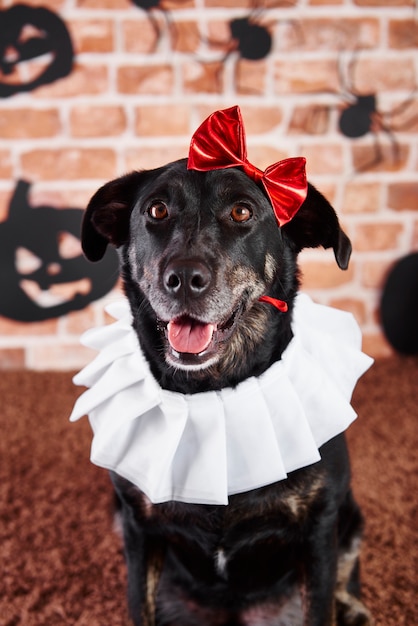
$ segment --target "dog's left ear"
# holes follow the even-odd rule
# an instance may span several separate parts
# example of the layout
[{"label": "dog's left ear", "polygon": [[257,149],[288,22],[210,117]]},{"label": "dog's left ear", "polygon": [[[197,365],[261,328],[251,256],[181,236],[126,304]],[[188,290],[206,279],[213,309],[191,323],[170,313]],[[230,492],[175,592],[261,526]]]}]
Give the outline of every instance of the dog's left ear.
[{"label": "dog's left ear", "polygon": [[333,248],[336,261],[340,269],[347,269],[352,249],[351,242],[341,228],[336,214],[331,205],[322,194],[309,183],[307,196],[301,207],[292,220],[283,226],[282,230],[294,244],[298,253],[305,247],[316,247]]},{"label": "dog's left ear", "polygon": [[89,203],[84,214],[82,226],[81,240],[83,252],[90,261],[99,261],[104,255],[108,244],[110,243],[117,247],[128,241],[130,217],[139,190],[143,182],[146,172],[134,172],[109,182],[103,186],[94,194]]}]

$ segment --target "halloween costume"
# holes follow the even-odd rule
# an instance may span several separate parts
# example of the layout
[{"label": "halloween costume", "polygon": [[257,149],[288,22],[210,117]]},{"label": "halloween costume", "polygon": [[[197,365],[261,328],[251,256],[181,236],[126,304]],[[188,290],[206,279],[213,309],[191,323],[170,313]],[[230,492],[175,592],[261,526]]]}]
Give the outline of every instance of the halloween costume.
[{"label": "halloween costume", "polygon": [[[236,387],[190,395],[163,390],[152,375],[133,327],[128,301],[110,306],[108,312],[118,320],[112,325],[90,331],[83,336],[84,344],[99,351],[97,357],[74,378],[74,383],[90,387],[77,401],[70,419],[74,421],[88,413],[94,435],[90,457],[93,463],[112,470],[134,483],[155,503],[173,500],[193,503],[227,504],[229,495],[251,490],[286,478],[288,473],[320,461],[319,447],[345,430],[356,416],[349,402],[357,379],[371,366],[372,360],[360,351],[361,337],[359,328],[351,314],[315,304],[304,294],[296,296],[292,322],[293,338],[280,359],[259,377],[246,379]],[[264,188],[270,199],[279,227],[291,220],[305,200],[307,189],[304,158],[287,159],[271,166],[263,173],[249,163],[246,156],[244,131],[238,106],[213,114],[201,125],[192,138],[188,164],[189,169],[205,170],[241,167],[248,176]],[[262,295],[261,300],[286,311],[287,303]]]},{"label": "halloween costume", "polygon": [[119,320],[113,324],[86,332],[82,343],[99,351],[99,355],[74,378],[74,383],[90,387],[77,400],[70,419],[74,421],[88,413],[94,434],[91,455],[92,463],[112,470],[136,484],[155,503],[171,500],[211,504],[227,504],[229,495],[259,487],[286,478],[288,472],[317,462],[320,458],[318,447],[346,429],[356,416],[349,402],[357,379],[371,366],[372,360],[360,351],[361,338],[359,329],[351,314],[313,303],[305,294],[298,294],[296,301],[292,326],[294,337],[278,362],[259,377],[246,380],[233,389],[187,395],[161,389],[152,375],[132,327],[129,306],[126,301],[108,306],[108,312]]}]

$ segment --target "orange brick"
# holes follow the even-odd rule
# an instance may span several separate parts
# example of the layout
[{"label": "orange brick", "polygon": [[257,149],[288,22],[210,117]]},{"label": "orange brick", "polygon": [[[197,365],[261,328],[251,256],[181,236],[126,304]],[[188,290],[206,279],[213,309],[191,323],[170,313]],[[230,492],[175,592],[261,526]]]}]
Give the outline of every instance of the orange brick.
[{"label": "orange brick", "polygon": [[59,98],[61,97],[68,98],[80,95],[92,95],[102,93],[107,91],[109,86],[108,71],[107,66],[89,65],[80,65],[76,64],[70,75],[64,78],[47,85],[40,87],[31,93],[32,97],[44,99],[49,98]]},{"label": "orange brick", "polygon": [[[261,103],[256,106],[243,103],[240,107],[245,126],[246,134],[248,138],[253,134],[257,134],[266,133],[275,129],[281,123],[283,116],[283,112],[279,106],[265,106]],[[198,105],[196,109],[198,113],[198,120],[202,121],[218,108],[223,108],[224,104],[217,106],[216,103],[209,105]]]},{"label": "orange brick", "polygon": [[25,350],[22,348],[0,348],[0,370],[16,370],[23,369],[25,365]]},{"label": "orange brick", "polygon": [[336,186],[333,184],[326,182],[328,183],[323,183],[321,182],[320,186],[316,185],[315,185],[323,196],[333,205],[335,204],[336,200]]},{"label": "orange brick", "polygon": [[96,320],[95,311],[93,306],[88,306],[88,307],[80,311],[69,313],[63,320],[63,325],[66,332],[67,333],[79,336],[87,330],[96,326]]},{"label": "orange brick", "polygon": [[353,314],[359,324],[364,324],[366,321],[366,307],[364,302],[360,300],[353,298],[332,298],[330,301],[330,305],[341,310],[349,312]]},{"label": "orange brick", "polygon": [[192,53],[196,52],[200,45],[201,39],[198,26],[195,22],[187,21],[177,21],[172,24],[171,33],[172,46],[174,50],[185,53]]},{"label": "orange brick", "polygon": [[270,146],[264,145],[253,145],[251,144],[248,148],[248,155],[250,162],[257,166],[259,169],[264,170],[270,165],[290,156],[290,155],[285,152],[281,151]]},{"label": "orange brick", "polygon": [[309,0],[309,4],[314,6],[331,5],[339,5],[344,3],[344,0]]},{"label": "orange brick", "polygon": [[327,17],[312,19],[302,19],[298,21],[297,27],[290,21],[282,36],[280,42],[280,47],[289,50],[334,50],[339,52],[343,49],[363,49],[376,47],[379,43],[380,29],[379,19],[365,17],[359,18],[337,18]]},{"label": "orange brick", "polygon": [[358,224],[355,229],[355,237],[353,246],[356,251],[388,250],[398,248],[399,244],[399,240],[404,231],[404,226],[400,223],[370,223],[368,224]]},{"label": "orange brick", "polygon": [[39,322],[33,322],[29,323],[25,322],[19,322],[0,316],[0,336],[18,336],[20,337],[53,335],[57,333],[58,327],[58,323],[56,319],[51,319]]},{"label": "orange brick", "polygon": [[181,146],[171,146],[155,147],[151,148],[147,147],[142,149],[128,150],[125,155],[125,169],[129,171],[132,170],[151,169],[159,167],[169,162],[179,159],[187,157],[190,144],[186,143]]},{"label": "orange brick", "polygon": [[225,54],[233,47],[234,47],[231,41],[231,29],[228,21],[224,20],[211,20],[209,19],[206,25],[207,33],[207,42],[208,48],[212,51],[218,50],[224,54]]},{"label": "orange brick", "polygon": [[377,183],[364,183],[355,181],[347,184],[344,191],[344,196],[342,209],[344,213],[361,214],[373,212],[377,212],[380,208],[381,186]]},{"label": "orange brick", "polygon": [[390,20],[389,25],[389,43],[390,47],[398,49],[413,48],[418,47],[418,25],[416,20],[412,19],[394,20]]},{"label": "orange brick", "polygon": [[300,152],[307,160],[307,170],[308,176],[320,174],[335,174],[342,173],[344,169],[342,146],[340,145],[322,143],[320,144],[309,144],[301,145]]},{"label": "orange brick", "polygon": [[[205,6],[210,7],[235,8],[242,8],[249,9],[253,8],[252,0],[205,0]],[[291,0],[288,4],[287,2],[288,6],[292,4]],[[277,5],[280,6],[280,0]]]},{"label": "orange brick", "polygon": [[59,133],[61,129],[59,114],[58,109],[44,109],[40,110],[27,108],[23,109],[2,109],[0,115],[0,137],[7,139],[25,139],[32,138],[51,137]]},{"label": "orange brick", "polygon": [[376,147],[374,143],[364,142],[367,140],[355,141],[351,142],[351,149],[353,166],[356,171],[399,171],[405,168],[409,155],[409,147],[405,145],[400,145],[396,153],[393,145],[387,143],[387,139],[385,138],[379,141],[380,151],[380,155],[376,152]]},{"label": "orange brick", "polygon": [[389,208],[399,211],[409,210],[418,211],[418,182],[414,181],[409,182],[401,182],[390,184],[388,192],[388,204]]},{"label": "orange brick", "polygon": [[415,81],[415,69],[413,57],[407,58],[403,56],[401,58],[385,57],[382,53],[377,57],[367,57],[360,54],[355,65],[354,78],[354,87],[357,92],[363,94],[377,93],[388,90],[407,90],[412,91],[416,88]]},{"label": "orange brick", "polygon": [[275,93],[279,95],[283,94],[306,93],[338,92],[339,76],[338,62],[333,59],[306,59],[300,60],[295,59],[283,61],[276,61],[274,65]]},{"label": "orange brick", "polygon": [[267,64],[264,60],[256,61],[250,61],[237,58],[235,66],[234,78],[235,88],[236,92],[240,94],[253,95],[261,95],[266,89]]},{"label": "orange brick", "polygon": [[8,219],[7,218],[9,214],[9,206],[13,191],[11,188],[10,191],[2,190],[0,192],[0,223],[6,219]]},{"label": "orange brick", "polygon": [[302,274],[302,285],[303,289],[327,289],[334,288],[347,283],[351,282],[354,276],[355,263],[350,263],[349,268],[343,272],[334,261],[316,261],[300,257],[300,263]]},{"label": "orange brick", "polygon": [[120,135],[126,130],[126,116],[123,107],[119,106],[100,106],[81,105],[73,107],[71,111],[70,118],[71,132],[74,137],[102,137]]},{"label": "orange brick", "polygon": [[100,9],[98,10],[107,9],[112,9],[116,10],[121,9],[131,9],[132,7],[130,0],[76,0],[76,6],[83,9]]},{"label": "orange brick", "polygon": [[187,8],[194,8],[195,4],[194,0],[181,0],[181,2],[178,1],[180,0],[164,0],[164,10],[170,11],[181,10]]},{"label": "orange brick", "polygon": [[74,47],[77,54],[84,53],[101,53],[112,52],[115,46],[114,39],[114,23],[110,20],[99,19],[85,20],[77,19],[79,20],[67,20],[67,26],[69,26]]},{"label": "orange brick", "polygon": [[384,336],[382,332],[378,333],[365,333],[363,336],[362,348],[364,352],[373,358],[384,358],[392,356],[394,353],[394,351]]},{"label": "orange brick", "polygon": [[[154,26],[153,22],[148,18],[141,16],[140,18],[127,20],[122,22],[122,27],[123,47],[126,52],[133,53],[141,53],[146,54],[154,51],[159,41],[159,33]],[[156,17],[156,22],[161,33],[164,33],[165,21]]]},{"label": "orange brick", "polygon": [[[42,2],[42,6],[58,13],[63,10],[65,2],[64,0],[46,0]],[[25,5],[38,7],[41,4],[36,0],[25,0]],[[1,5],[2,7],[12,3],[3,2]],[[17,2],[13,4],[19,4]]]},{"label": "orange brick", "polygon": [[126,66],[119,68],[117,77],[118,91],[127,94],[139,94],[143,93],[156,95],[159,94],[169,94],[173,91],[174,81],[173,68],[169,65],[156,65],[154,66]]},{"label": "orange brick", "polygon": [[361,283],[364,287],[376,289],[381,289],[385,283],[387,275],[393,263],[393,260],[380,259],[376,260],[363,261],[361,269]]},{"label": "orange brick", "polygon": [[321,135],[326,133],[329,129],[330,111],[332,110],[327,106],[310,105],[308,106],[296,106],[293,110],[292,116],[287,131],[290,134],[306,134]]},{"label": "orange brick", "polygon": [[223,73],[224,68],[223,63],[217,61],[215,62],[202,63],[190,61],[183,64],[182,69],[184,88],[185,93],[222,93]]},{"label": "orange brick", "polygon": [[31,195],[31,205],[35,207],[40,205],[52,207],[56,209],[63,208],[85,209],[89,200],[97,189],[97,184],[93,184],[87,188],[77,188],[75,189],[70,186],[66,187],[64,183],[60,184],[60,189],[52,189],[44,188],[41,180],[31,188],[30,197]]},{"label": "orange brick", "polygon": [[10,151],[6,150],[0,150],[0,178],[7,179],[12,178],[12,162],[11,155]]},{"label": "orange brick", "polygon": [[395,136],[398,132],[409,133],[413,132],[418,133],[418,101],[414,95],[399,101],[393,104],[390,110],[390,127]]},{"label": "orange brick", "polygon": [[112,149],[76,148],[48,150],[38,149],[22,154],[21,161],[23,175],[35,180],[74,180],[86,178],[95,178],[106,179],[114,176],[116,168],[116,155]]},{"label": "orange brick", "polygon": [[414,7],[415,0],[354,0],[355,5],[371,7],[372,6],[378,7],[382,6],[383,7],[393,6],[410,7]]},{"label": "orange brick", "polygon": [[414,251],[418,251],[418,221],[416,221],[413,226],[412,243],[412,250]]},{"label": "orange brick", "polygon": [[97,354],[97,352],[81,345],[77,342],[61,344],[57,343],[52,344],[32,345],[27,348],[27,364],[28,368],[40,371],[51,370],[71,371],[76,370],[82,367],[92,360]]},{"label": "orange brick", "polygon": [[135,132],[141,136],[151,136],[180,135],[189,133],[190,110],[188,106],[178,105],[156,105],[151,107],[145,106],[136,109]]}]

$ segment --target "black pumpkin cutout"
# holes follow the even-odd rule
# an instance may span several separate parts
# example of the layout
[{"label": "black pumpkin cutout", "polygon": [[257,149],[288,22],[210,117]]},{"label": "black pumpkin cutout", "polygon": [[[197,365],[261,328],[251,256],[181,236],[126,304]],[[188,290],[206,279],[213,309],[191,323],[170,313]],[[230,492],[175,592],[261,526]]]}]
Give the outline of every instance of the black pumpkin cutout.
[{"label": "black pumpkin cutout", "polygon": [[389,272],[382,292],[380,312],[382,325],[385,335],[389,342],[396,351],[404,355],[418,355],[418,252],[412,252],[396,262]]},{"label": "black pumpkin cutout", "polygon": [[[66,26],[59,16],[48,9],[43,7],[33,7],[22,4],[18,4],[0,11],[0,97],[9,97],[20,92],[30,91],[42,85],[50,83],[69,74],[72,70],[74,53],[71,39]],[[26,82],[19,75],[18,70],[21,63],[38,58],[41,73]]]},{"label": "black pumpkin cutout", "polygon": [[8,219],[0,224],[0,314],[13,320],[26,322],[39,321],[62,316],[72,311],[79,310],[108,293],[115,285],[119,276],[117,254],[114,249],[109,249],[102,261],[96,264],[88,263],[81,251],[80,235],[83,210],[72,208],[57,209],[47,206],[31,207],[28,202],[29,182],[19,180],[10,204]]}]

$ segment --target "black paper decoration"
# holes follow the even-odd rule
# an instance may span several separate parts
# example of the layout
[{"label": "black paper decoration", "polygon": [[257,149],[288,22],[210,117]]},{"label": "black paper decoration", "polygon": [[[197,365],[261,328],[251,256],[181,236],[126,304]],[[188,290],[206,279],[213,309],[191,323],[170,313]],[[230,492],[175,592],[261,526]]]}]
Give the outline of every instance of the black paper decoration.
[{"label": "black paper decoration", "polygon": [[110,291],[118,280],[118,264],[117,253],[110,247],[101,262],[92,265],[82,254],[80,238],[83,209],[67,208],[59,209],[48,206],[31,207],[28,202],[29,182],[19,180],[9,207],[8,219],[0,224],[0,314],[16,321],[30,322],[59,317],[73,311],[82,309]]}]

